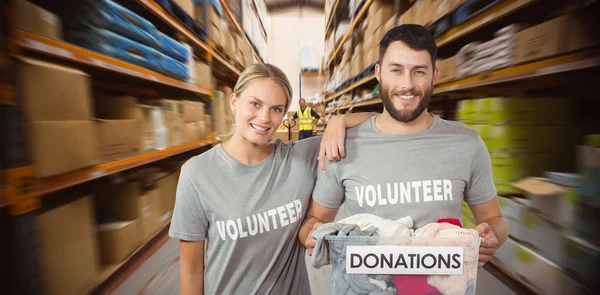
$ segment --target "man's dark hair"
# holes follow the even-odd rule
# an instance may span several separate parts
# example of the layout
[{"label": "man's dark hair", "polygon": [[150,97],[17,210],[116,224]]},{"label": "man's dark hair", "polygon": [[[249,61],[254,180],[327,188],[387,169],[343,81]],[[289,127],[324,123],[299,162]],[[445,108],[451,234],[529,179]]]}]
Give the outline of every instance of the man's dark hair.
[{"label": "man's dark hair", "polygon": [[413,24],[402,24],[404,25],[397,26],[391,29],[385,34],[380,43],[379,61],[381,62],[390,44],[396,41],[401,41],[410,48],[417,51],[426,50],[428,51],[431,57],[432,65],[435,69],[435,61],[437,57],[437,53],[438,49],[432,34],[423,27],[424,26]]}]

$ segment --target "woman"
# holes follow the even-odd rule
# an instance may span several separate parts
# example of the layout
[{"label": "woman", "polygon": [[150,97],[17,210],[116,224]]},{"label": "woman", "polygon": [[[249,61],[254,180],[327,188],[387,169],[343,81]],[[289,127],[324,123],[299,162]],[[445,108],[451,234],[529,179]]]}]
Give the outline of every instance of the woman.
[{"label": "woman", "polygon": [[[297,239],[297,234],[306,211],[316,178],[320,138],[312,138],[293,143],[285,144],[279,140],[274,143],[268,142],[283,120],[291,101],[292,91],[288,80],[282,71],[269,64],[256,64],[247,68],[241,75],[230,98],[230,105],[235,117],[235,130],[230,139],[206,152],[191,159],[183,166],[177,190],[177,197],[169,235],[180,240],[180,269],[181,294],[219,294],[311,294],[304,258],[304,249]],[[331,121],[329,129],[333,128],[337,134],[343,134],[344,126],[351,127],[368,119],[371,114],[356,114]],[[328,147],[328,155],[337,153],[337,149]],[[344,142],[334,138],[330,143]]]}]

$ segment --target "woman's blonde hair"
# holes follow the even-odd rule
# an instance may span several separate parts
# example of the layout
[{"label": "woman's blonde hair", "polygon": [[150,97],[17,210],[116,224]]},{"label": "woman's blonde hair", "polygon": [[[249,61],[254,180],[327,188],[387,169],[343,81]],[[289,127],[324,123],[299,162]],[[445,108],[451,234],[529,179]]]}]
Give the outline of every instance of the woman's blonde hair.
[{"label": "woman's blonde hair", "polygon": [[283,71],[274,65],[268,64],[253,64],[246,68],[239,77],[233,91],[236,96],[238,96],[254,81],[258,79],[266,78],[279,85],[284,90],[286,97],[285,111],[287,111],[290,106],[292,98],[292,93],[293,93],[291,85],[287,77]]}]

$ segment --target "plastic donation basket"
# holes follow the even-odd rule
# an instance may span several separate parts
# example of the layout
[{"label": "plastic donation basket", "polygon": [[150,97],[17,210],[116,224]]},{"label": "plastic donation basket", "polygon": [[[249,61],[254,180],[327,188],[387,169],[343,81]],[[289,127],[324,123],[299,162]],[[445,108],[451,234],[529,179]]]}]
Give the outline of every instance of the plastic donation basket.
[{"label": "plastic donation basket", "polygon": [[469,237],[447,238],[415,237],[397,238],[376,237],[330,236],[325,238],[329,241],[330,261],[332,269],[332,294],[336,295],[345,294],[369,294],[374,291],[378,294],[388,294],[425,295],[432,294],[455,295],[475,295],[477,275],[479,247],[482,239]]}]

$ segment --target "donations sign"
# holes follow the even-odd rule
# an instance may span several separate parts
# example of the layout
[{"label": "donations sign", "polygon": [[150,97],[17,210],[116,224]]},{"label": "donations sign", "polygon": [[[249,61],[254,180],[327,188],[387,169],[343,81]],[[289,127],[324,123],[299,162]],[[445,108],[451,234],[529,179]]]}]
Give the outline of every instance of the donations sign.
[{"label": "donations sign", "polygon": [[408,275],[459,275],[463,273],[464,251],[463,247],[444,247],[422,246],[346,246],[346,273],[351,274],[395,274],[399,275],[403,274]]}]

